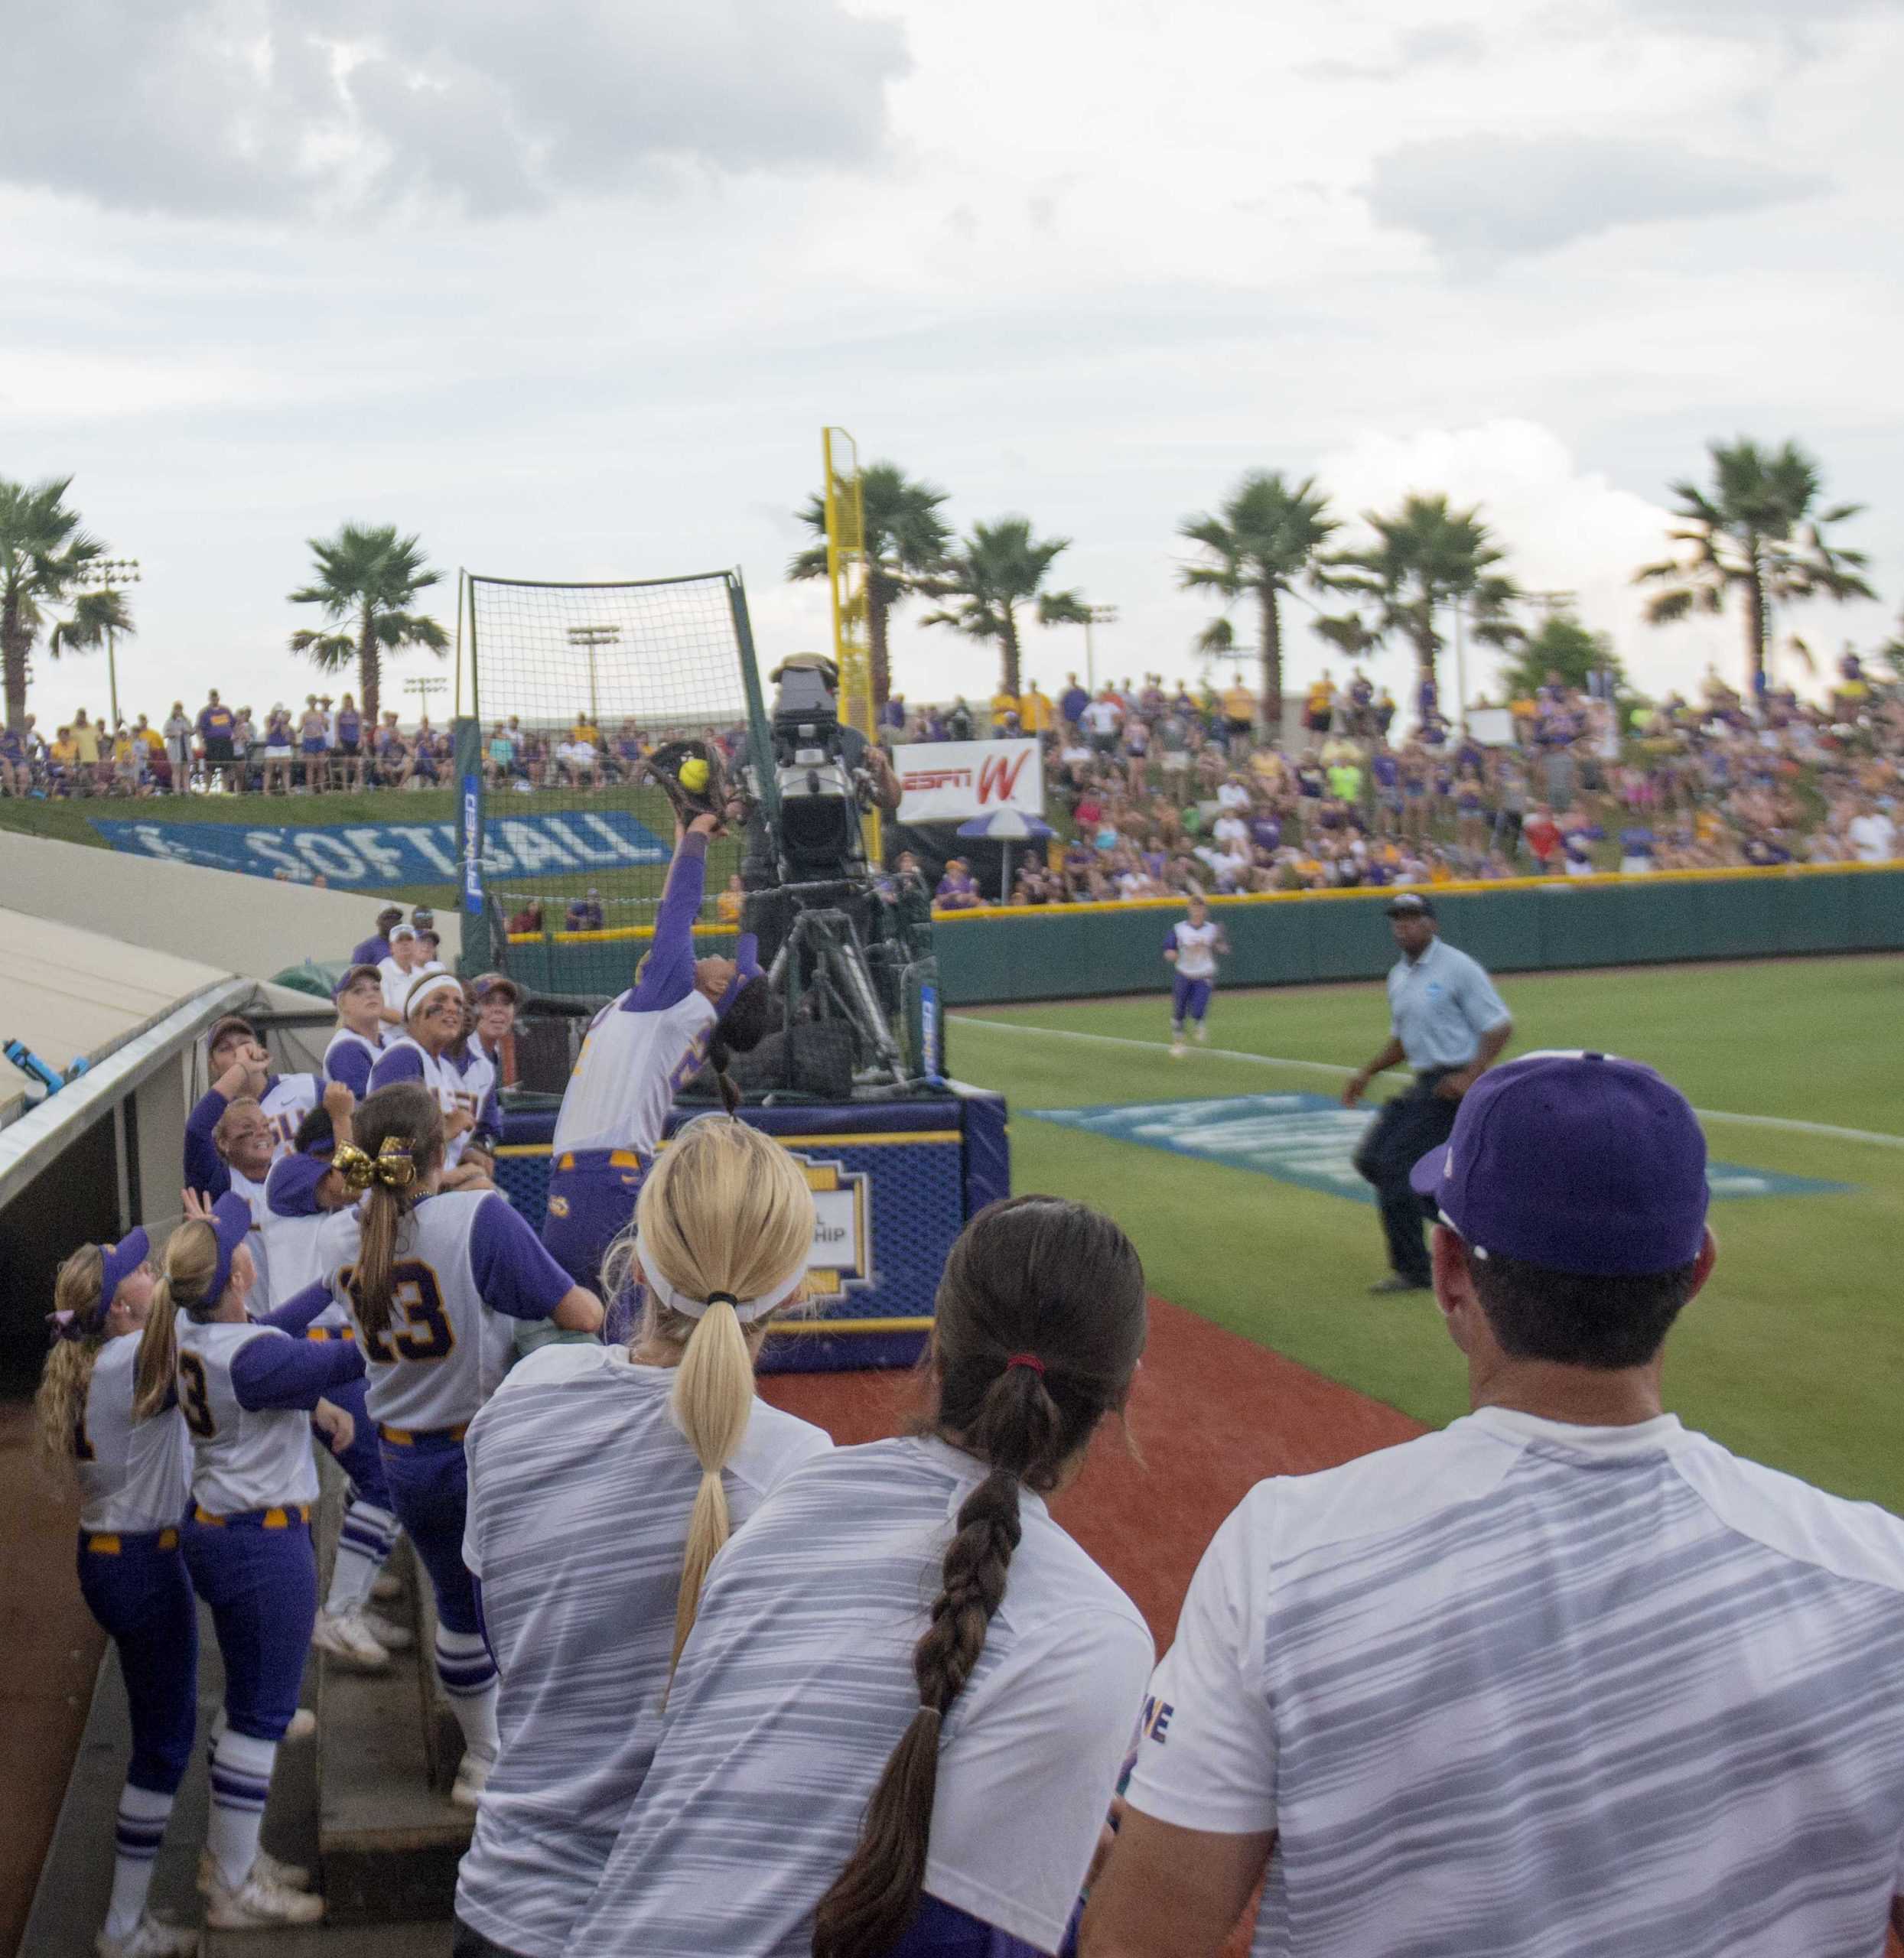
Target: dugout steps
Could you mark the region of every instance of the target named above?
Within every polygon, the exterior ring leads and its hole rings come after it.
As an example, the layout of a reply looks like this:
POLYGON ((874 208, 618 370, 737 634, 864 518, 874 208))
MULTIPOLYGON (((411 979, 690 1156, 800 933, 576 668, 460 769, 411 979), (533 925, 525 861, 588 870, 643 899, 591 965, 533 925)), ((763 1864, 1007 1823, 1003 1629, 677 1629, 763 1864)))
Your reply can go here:
MULTIPOLYGON (((389 1566, 405 1582, 405 1596, 379 1608, 415 1628, 418 1644, 379 1675, 350 1671, 314 1651, 307 1667, 302 1702, 316 1711, 319 1729, 313 1742, 285 1744, 278 1754, 263 1832, 264 1845, 280 1858, 314 1869, 327 1905, 324 1924, 299 1929, 202 1932, 200 1958, 448 1958, 457 1861, 469 1841, 472 1817, 447 1799, 461 1753, 461 1736, 437 1683, 431 1654, 435 1625, 428 1584, 406 1540, 389 1566)), ((130 1744, 125 1699, 116 1654, 109 1644, 77 1756, 19 1950, 19 1958, 91 1958, 112 1880, 114 1817, 130 1744)), ((211 1721, 223 1698, 223 1677, 209 1613, 201 1606, 198 1738, 154 1877, 152 1908, 174 1922, 203 1924, 195 1878, 210 1803, 205 1751, 211 1721)), ((316 1515, 321 1579, 327 1579, 341 1508, 342 1478, 321 1455, 324 1491, 316 1515)))

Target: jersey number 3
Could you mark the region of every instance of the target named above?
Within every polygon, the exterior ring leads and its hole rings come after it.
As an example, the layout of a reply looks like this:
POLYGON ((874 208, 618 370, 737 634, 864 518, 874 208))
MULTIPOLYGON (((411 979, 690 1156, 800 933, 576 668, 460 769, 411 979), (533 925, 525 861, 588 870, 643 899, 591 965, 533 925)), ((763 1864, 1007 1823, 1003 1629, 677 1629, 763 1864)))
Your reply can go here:
POLYGON ((398 1261, 392 1269, 391 1319, 385 1329, 375 1334, 365 1329, 365 1343, 373 1360, 387 1364, 402 1361, 426 1362, 446 1358, 454 1348, 454 1334, 444 1306, 438 1279, 431 1266, 416 1261, 398 1261))
POLYGON ((216 1433, 215 1423, 210 1408, 208 1387, 203 1361, 197 1355, 188 1353, 181 1355, 177 1363, 177 1386, 180 1403, 190 1433, 202 1439, 211 1439, 216 1433))

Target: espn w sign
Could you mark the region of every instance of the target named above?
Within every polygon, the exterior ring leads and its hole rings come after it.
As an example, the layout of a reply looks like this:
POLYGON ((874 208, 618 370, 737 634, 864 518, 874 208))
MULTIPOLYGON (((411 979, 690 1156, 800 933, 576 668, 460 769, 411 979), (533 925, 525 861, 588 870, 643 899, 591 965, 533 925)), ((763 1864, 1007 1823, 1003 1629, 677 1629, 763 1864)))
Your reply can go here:
POLYGON ((1042 815, 1043 796, 1040 743, 1032 737, 988 741, 903 745, 893 750, 893 762, 904 795, 897 816, 904 823, 959 821, 1009 807, 1027 815, 1042 815))

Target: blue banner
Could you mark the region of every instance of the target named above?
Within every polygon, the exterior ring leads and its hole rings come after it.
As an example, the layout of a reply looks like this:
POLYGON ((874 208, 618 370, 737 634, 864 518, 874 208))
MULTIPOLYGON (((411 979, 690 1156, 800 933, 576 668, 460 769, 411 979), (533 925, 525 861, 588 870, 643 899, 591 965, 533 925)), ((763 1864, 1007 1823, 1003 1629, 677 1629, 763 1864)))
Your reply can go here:
MULTIPOLYGON (((321 825, 93 818, 93 826, 117 851, 306 883, 321 875, 330 885, 359 889, 464 881, 465 866, 458 862, 458 825, 454 822, 321 825)), ((526 877, 667 863, 669 847, 627 811, 609 809, 552 815, 488 815, 483 823, 481 870, 488 877, 526 877)))
MULTIPOLYGON (((1337 1101, 1319 1094, 1293 1092, 1150 1104, 1131 1104, 1015 1111, 1083 1132, 1225 1164, 1321 1192, 1366 1203, 1374 1202, 1373 1191, 1354 1167, 1352 1157, 1375 1111, 1369 1108, 1346 1109, 1337 1101)), ((1848 1186, 1712 1160, 1708 1165, 1708 1186, 1715 1200, 1842 1192, 1848 1186)))

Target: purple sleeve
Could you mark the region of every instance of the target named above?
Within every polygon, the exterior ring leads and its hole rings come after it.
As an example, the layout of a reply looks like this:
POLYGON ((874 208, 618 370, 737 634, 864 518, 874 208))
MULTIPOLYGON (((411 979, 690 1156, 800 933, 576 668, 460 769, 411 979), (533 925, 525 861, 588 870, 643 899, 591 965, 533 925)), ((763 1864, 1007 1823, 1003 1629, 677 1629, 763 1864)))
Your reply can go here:
POLYGON ((240 1407, 249 1411, 275 1409, 312 1410, 328 1390, 360 1377, 364 1371, 363 1358, 354 1342, 313 1342, 293 1338, 249 1339, 233 1357, 229 1369, 233 1390, 240 1407))
POLYGON ((705 896, 707 838, 699 832, 685 835, 673 858, 666 891, 656 914, 653 943, 638 982, 623 1001, 623 1010, 660 1010, 679 1003, 692 989, 694 975, 693 926, 705 896))
POLYGON ((371 1092, 401 1081, 424 1079, 421 1056, 415 1048, 403 1045, 389 1048, 379 1055, 368 1077, 371 1092))
POLYGON ((299 1291, 269 1312, 259 1316, 255 1322, 275 1327, 297 1337, 301 1336, 312 1321, 331 1304, 334 1297, 328 1280, 319 1280, 299 1291))
POLYGON ((272 1166, 266 1181, 265 1192, 267 1206, 273 1215, 285 1217, 307 1217, 318 1214, 316 1189, 331 1166, 328 1158, 295 1153, 282 1157, 272 1166))
POLYGON ((215 1199, 228 1192, 231 1187, 229 1170, 218 1154, 212 1134, 229 1104, 226 1097, 213 1088, 195 1104, 187 1120, 184 1149, 184 1166, 186 1186, 215 1199))
POLYGON ((353 1042, 337 1046, 326 1053, 322 1077, 327 1081, 338 1081, 348 1087, 360 1101, 368 1094, 373 1068, 373 1057, 360 1046, 353 1042))
POLYGON ((546 1319, 574 1286, 574 1280, 551 1256, 528 1225, 500 1194, 491 1193, 479 1204, 470 1238, 470 1266, 478 1293, 487 1306, 509 1316, 524 1319, 546 1319))

